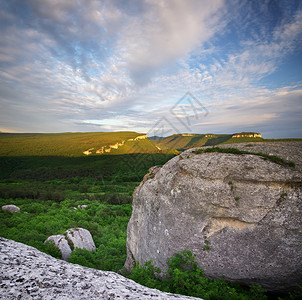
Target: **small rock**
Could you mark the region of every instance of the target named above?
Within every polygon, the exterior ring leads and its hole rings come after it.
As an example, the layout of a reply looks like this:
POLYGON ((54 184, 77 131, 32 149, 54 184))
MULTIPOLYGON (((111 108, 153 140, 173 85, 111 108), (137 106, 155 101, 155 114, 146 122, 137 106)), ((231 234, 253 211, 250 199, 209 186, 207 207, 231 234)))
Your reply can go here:
POLYGON ((6 205, 2 206, 2 210, 5 211, 9 211, 10 213, 19 212, 20 212, 20 208, 15 205, 13 205, 9 204, 11 205, 6 205))
POLYGON ((86 210, 88 206, 89 205, 78 205, 78 208, 86 210))

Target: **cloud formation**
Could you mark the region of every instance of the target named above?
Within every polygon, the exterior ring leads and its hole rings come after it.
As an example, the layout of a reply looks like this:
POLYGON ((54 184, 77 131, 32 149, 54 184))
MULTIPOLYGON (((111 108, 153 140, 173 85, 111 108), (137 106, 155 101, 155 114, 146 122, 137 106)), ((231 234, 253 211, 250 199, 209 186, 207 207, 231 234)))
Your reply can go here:
POLYGON ((170 113, 170 109, 188 90, 210 110, 206 120, 192 124, 191 130, 198 133, 248 130, 263 131, 269 137, 286 136, 287 128, 302 138, 301 123, 301 71, 292 71, 290 66, 301 67, 302 45, 302 7, 299 1, 236 1, 231 3, 221 0, 155 1, 151 0, 107 1, 92 0, 82 1, 52 0, 13 0, 0 2, 0 25, 3 31, 0 46, 0 130, 34 132, 133 130, 147 132, 154 122, 170 113))

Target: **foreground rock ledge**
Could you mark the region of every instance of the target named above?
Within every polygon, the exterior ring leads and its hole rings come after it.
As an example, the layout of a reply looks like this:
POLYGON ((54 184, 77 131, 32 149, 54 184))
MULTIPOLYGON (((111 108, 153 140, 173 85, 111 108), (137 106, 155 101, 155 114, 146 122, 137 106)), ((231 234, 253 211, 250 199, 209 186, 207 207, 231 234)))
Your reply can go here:
POLYGON ((190 250, 195 254, 198 263, 208 277, 221 279, 224 275, 226 280, 247 285, 262 285, 267 291, 286 292, 297 288, 296 284, 302 284, 302 176, 301 172, 302 142, 281 143, 257 143, 224 145, 221 147, 234 147, 251 152, 261 152, 277 155, 288 161, 296 162, 295 170, 251 154, 211 153, 194 154, 194 149, 188 150, 170 160, 162 167, 153 167, 134 193, 132 214, 127 231, 127 259, 125 266, 129 271, 138 261, 141 265, 151 258, 153 263, 163 271, 167 268, 165 261, 175 253, 185 250, 190 250))
POLYGON ((0 238, 0 299, 65 299, 132 299, 198 299, 196 298, 166 293, 153 289, 142 286, 113 272, 107 272, 84 267, 56 259, 29 246, 2 238, 0 238))

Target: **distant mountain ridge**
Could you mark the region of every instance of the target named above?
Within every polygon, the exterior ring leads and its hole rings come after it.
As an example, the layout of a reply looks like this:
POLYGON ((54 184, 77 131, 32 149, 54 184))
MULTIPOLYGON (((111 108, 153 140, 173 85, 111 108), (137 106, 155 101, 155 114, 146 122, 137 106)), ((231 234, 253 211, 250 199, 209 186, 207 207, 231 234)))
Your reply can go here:
POLYGON ((264 141, 260 133, 252 132, 240 132, 242 133, 226 134, 215 134, 211 133, 205 134, 188 134, 190 133, 175 134, 164 138, 160 140, 154 140, 153 142, 163 149, 171 149, 181 151, 194 147, 210 146, 215 145, 226 143, 256 142, 264 141))
MULTIPOLYGON (((263 139, 260 133, 254 132, 242 132, 230 134, 216 134, 212 133, 202 134, 184 133, 180 134, 176 134, 166 137, 153 136, 148 138, 146 134, 128 131, 122 131, 120 132, 99 132, 77 133, 57 133, 53 134, 31 133, 0 133, 0 156, 67 156, 76 157, 80 156, 103 155, 128 154, 135 153, 177 153, 193 147, 212 146, 223 144, 250 142, 258 142, 275 141, 263 139)), ((297 141, 302 139, 293 139, 297 141)))

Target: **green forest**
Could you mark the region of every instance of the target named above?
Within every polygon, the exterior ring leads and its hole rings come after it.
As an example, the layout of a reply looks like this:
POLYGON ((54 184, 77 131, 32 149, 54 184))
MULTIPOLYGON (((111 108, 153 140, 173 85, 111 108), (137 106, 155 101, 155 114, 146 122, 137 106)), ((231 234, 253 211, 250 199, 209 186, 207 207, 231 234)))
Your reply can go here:
MULTIPOLYGON (((142 284, 165 291, 200 297, 206 299, 267 299, 267 294, 259 287, 244 287, 219 280, 211 280, 203 277, 203 271, 199 269, 190 250, 177 254, 168 261, 167 279, 161 280, 155 276, 160 271, 153 266, 151 260, 143 266, 137 265, 130 274, 126 274, 123 265, 126 259, 126 251, 127 225, 132 213, 132 195, 135 188, 139 184, 150 167, 157 165, 162 165, 174 156, 173 154, 147 154, 138 154, 93 156, 81 157, 47 156, 0 156, 0 205, 13 204, 21 208, 20 212, 12 214, 6 211, 0 211, 0 228, 1 236, 10 239, 32 246, 55 257, 60 259, 60 251, 52 244, 45 244, 44 241, 51 235, 61 234, 70 228, 81 227, 90 231, 96 246, 96 250, 92 252, 81 249, 76 249, 67 261, 93 268, 118 272, 142 284), (77 205, 87 205, 87 209, 79 209, 77 205)), ((294 299, 289 294, 286 299, 294 299)))

